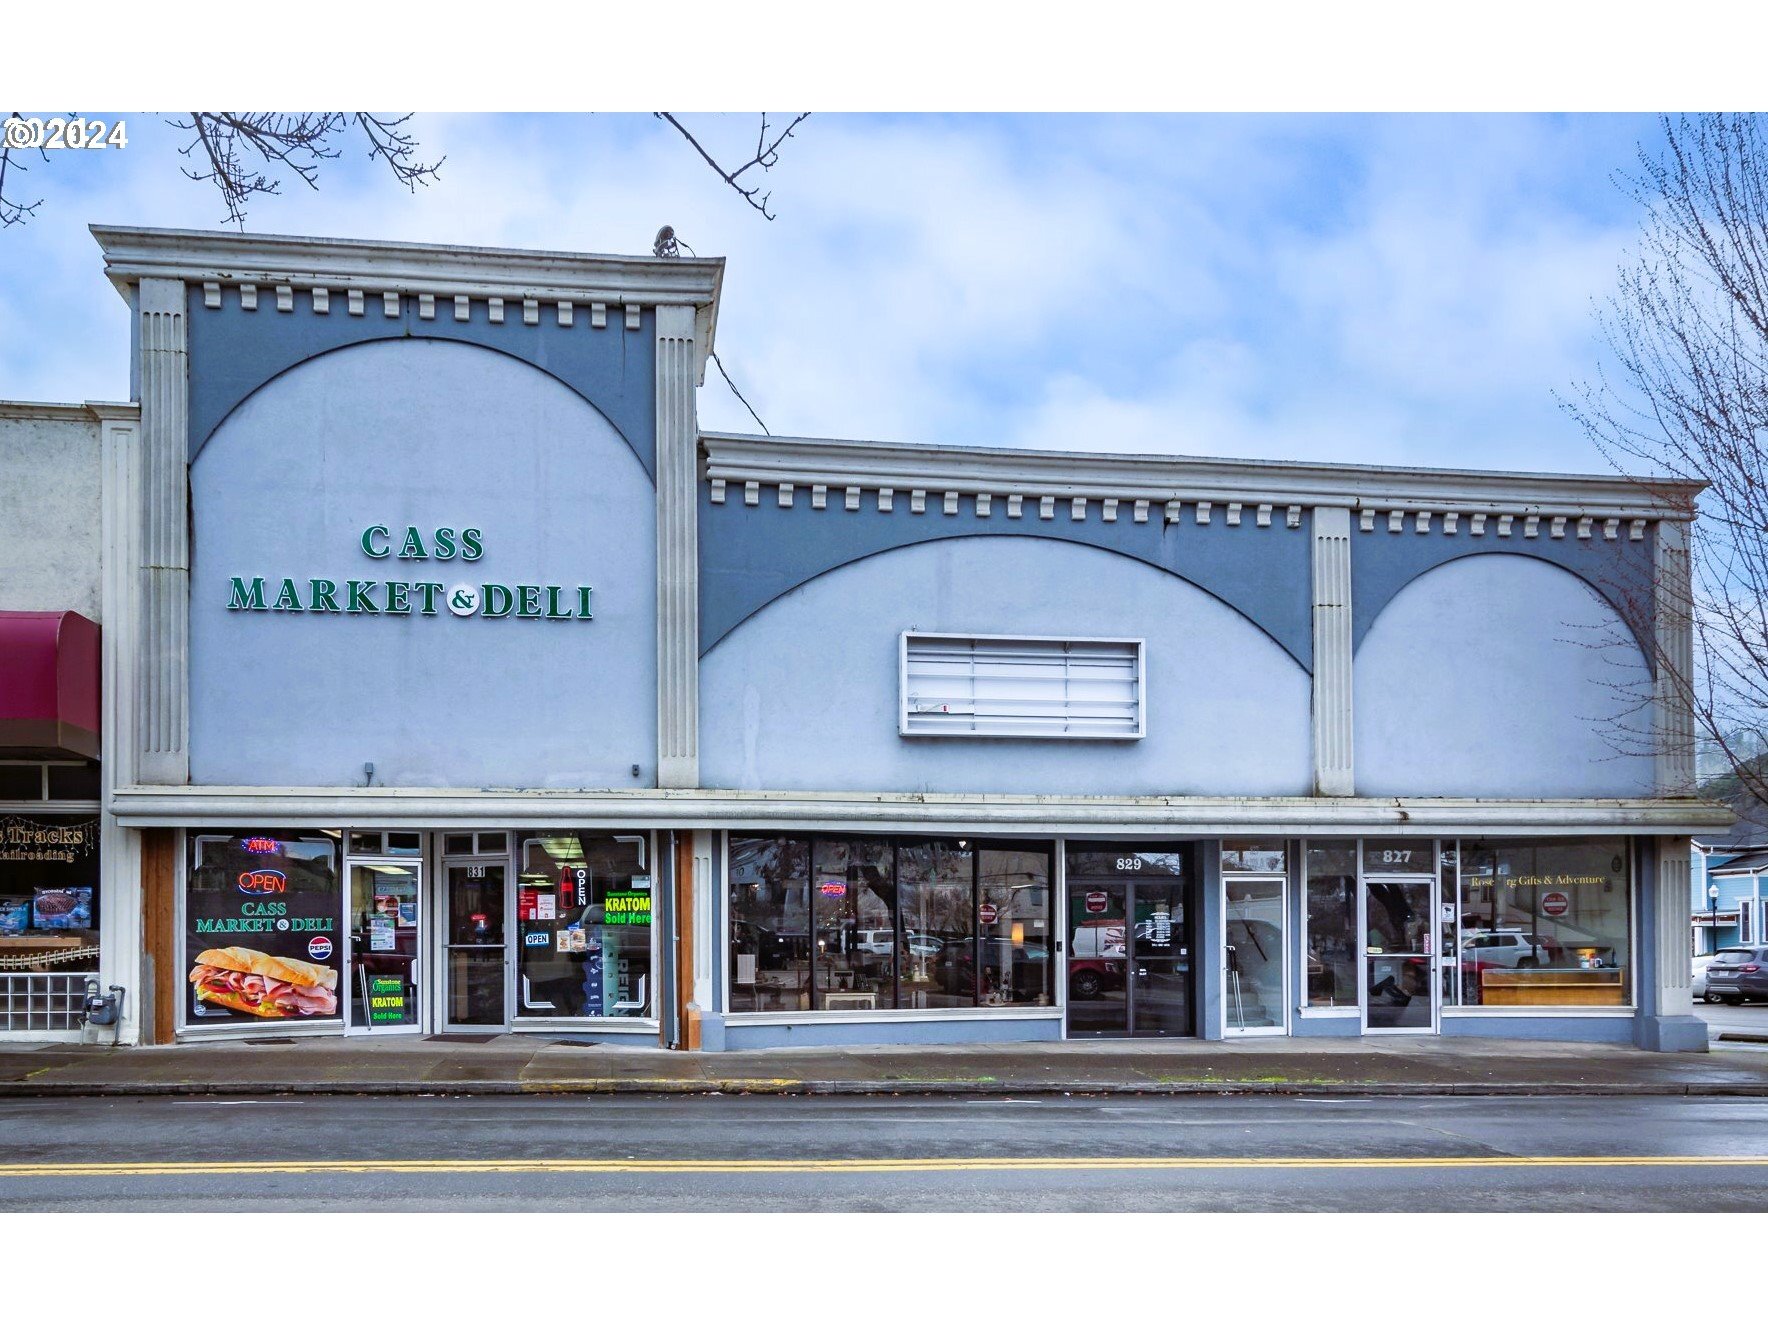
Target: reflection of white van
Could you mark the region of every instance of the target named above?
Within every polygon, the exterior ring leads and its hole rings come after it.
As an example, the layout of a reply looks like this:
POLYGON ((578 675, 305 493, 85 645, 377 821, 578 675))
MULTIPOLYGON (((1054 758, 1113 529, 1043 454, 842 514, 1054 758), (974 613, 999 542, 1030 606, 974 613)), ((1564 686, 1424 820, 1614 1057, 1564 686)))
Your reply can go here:
POLYGON ((862 930, 855 933, 854 951, 889 957, 895 950, 895 935, 893 930, 862 930))
POLYGON ((1072 957, 1076 959, 1124 959, 1127 955, 1127 934, 1124 919, 1089 920, 1076 929, 1072 941, 1072 957))

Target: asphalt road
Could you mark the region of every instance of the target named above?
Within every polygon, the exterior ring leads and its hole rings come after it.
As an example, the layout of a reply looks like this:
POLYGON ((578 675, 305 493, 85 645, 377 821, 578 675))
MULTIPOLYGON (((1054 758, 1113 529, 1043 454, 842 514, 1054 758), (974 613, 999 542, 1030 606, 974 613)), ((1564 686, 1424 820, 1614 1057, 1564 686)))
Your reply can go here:
POLYGON ((1676 1098, 1338 1100, 1323 1098, 785 1098, 770 1097, 470 1098, 103 1099, 0 1102, 0 1210, 176 1210, 228 1209, 973 1211, 1326 1210, 1760 1210, 1768 1199, 1768 1101, 1676 1098))
MULTIPOLYGON (((1708 1023, 1710 1039, 1715 1039, 1720 1032, 1746 1033, 1768 1037, 1768 1004, 1758 1003, 1730 1006, 1719 1003, 1708 1004, 1696 1002, 1694 1014, 1708 1023)), ((1748 1044, 1726 1041, 1724 1049, 1744 1049, 1748 1044)))

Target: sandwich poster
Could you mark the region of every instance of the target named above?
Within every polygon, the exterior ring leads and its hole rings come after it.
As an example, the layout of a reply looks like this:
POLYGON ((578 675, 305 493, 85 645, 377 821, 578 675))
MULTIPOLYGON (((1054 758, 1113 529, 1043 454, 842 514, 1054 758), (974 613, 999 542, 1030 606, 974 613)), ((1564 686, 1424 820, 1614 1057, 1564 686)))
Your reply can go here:
POLYGON ((197 836, 185 908, 186 1021, 191 1026, 338 1018, 338 997, 339 919, 343 908, 335 842, 325 837, 263 836, 197 836))

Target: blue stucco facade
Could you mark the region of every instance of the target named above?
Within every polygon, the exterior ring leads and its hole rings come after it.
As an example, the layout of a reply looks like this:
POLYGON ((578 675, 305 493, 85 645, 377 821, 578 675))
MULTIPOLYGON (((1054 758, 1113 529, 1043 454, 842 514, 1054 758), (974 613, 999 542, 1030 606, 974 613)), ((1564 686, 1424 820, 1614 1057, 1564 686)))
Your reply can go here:
MULTIPOLYGON (((448 864, 484 854, 448 843, 520 825, 644 837, 660 858, 616 892, 650 923, 645 1007, 630 1019, 548 1018, 547 1035, 729 1049, 880 1042, 935 1045, 1061 1039, 1070 1033, 1070 926, 1086 926, 1064 862, 1090 845, 1177 845, 1188 863, 1183 895, 1118 927, 1184 937, 1167 1033, 1225 1038, 1241 972, 1230 983, 1223 844, 1281 857, 1282 907, 1266 896, 1286 985, 1252 995, 1262 1030, 1296 1037, 1364 1035, 1372 986, 1408 955, 1429 971, 1427 1032, 1693 1046, 1672 944, 1689 923, 1655 863, 1683 849, 1695 812, 1666 752, 1636 738, 1670 731, 1656 690, 1664 532, 1689 514, 1598 476, 1501 475, 749 437, 700 431, 694 407, 722 289, 721 263, 448 250, 250 237, 123 232, 103 238, 135 330, 130 382, 143 408, 135 506, 116 519, 139 619, 118 621, 127 696, 109 715, 137 743, 107 791, 128 832, 307 828, 349 839, 356 828, 418 833, 426 918, 452 917, 448 864), (1032 846, 1055 862, 1036 916, 975 891, 918 936, 904 917, 773 920, 764 943, 733 892, 733 834, 1032 846), (1121 730, 911 731, 904 635, 1136 646, 1123 701, 1075 681, 1061 704, 1133 707, 1121 730), (1360 909, 1331 936, 1309 891, 1308 847, 1391 838, 1418 845, 1425 889, 1410 901, 1416 955, 1380 943, 1360 909), (1491 866, 1483 921, 1456 881, 1458 847, 1545 839, 1599 842, 1627 863, 1525 884, 1491 866), (1021 950, 1050 974, 1034 992, 988 971, 990 945, 1021 950), (785 981, 833 954, 848 963, 835 1005, 785 981), (1516 974, 1558 968, 1589 1006, 1555 1005, 1516 974), (1488 983, 1484 1002, 1441 1008, 1443 974, 1488 983), (1458 949, 1474 935, 1513 954, 1497 977, 1458 949), (1328 997, 1309 985, 1336 960, 1328 997)), ((511 966, 560 873, 531 866, 512 832, 502 849, 511 966)), ((856 898, 857 874, 816 879, 817 897, 856 898)), ((875 902, 899 907, 894 877, 875 902)))

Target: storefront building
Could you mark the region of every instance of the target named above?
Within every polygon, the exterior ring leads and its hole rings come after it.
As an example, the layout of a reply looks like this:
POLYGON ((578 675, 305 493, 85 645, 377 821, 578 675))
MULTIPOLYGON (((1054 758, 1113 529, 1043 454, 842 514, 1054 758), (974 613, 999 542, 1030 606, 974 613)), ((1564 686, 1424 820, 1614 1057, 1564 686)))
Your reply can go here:
MULTIPOLYGON (((543 1033, 592 1041, 702 1048, 1094 1038, 1466 1034, 1626 1041, 1664 1050, 1705 1048, 1688 994, 1688 838, 1730 822, 1693 798, 1691 732, 1653 666, 1689 649, 1674 612, 1694 492, 1598 478, 915 446, 701 433, 694 402, 715 329, 723 261, 628 258, 95 227, 136 336, 128 406, 5 407, 0 430, 20 512, 65 489, 92 509, 1 531, 0 617, 82 613, 98 676, 92 732, 23 709, 0 757, 0 810, 67 855, 54 877, 0 852, 0 961, 20 988, 120 985, 124 1042, 235 1036, 543 1033), (1613 740, 1646 698, 1649 750, 1613 740)), ((77 1035, 77 1019, 7 1014, 6 1036, 77 1035)))

